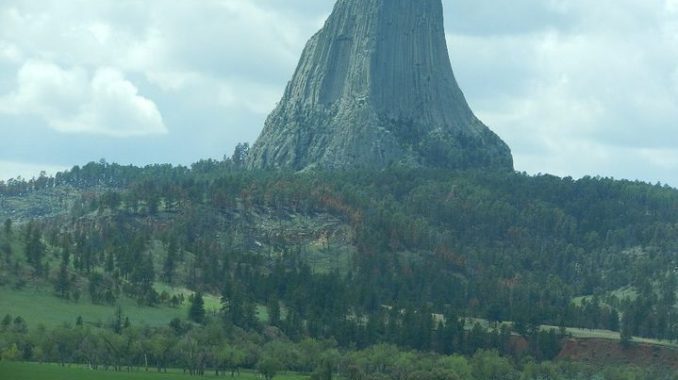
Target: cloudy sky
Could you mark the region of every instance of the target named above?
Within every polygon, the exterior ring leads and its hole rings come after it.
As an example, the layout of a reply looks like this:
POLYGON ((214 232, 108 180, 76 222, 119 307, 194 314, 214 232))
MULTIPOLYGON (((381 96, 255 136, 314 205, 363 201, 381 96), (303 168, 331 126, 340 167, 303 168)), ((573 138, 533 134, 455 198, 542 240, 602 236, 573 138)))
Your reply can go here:
MULTIPOLYGON (((237 142, 253 142, 292 74, 304 44, 332 10, 332 0, 2 0, 0 12, 0 180, 19 175, 29 178, 44 169, 49 172, 100 159, 127 164, 169 163, 188 164, 202 158, 219 158, 231 153, 237 142)), ((517 170, 566 176, 601 175, 678 185, 678 0, 443 0, 451 59, 458 80, 476 114, 512 146, 517 170)))

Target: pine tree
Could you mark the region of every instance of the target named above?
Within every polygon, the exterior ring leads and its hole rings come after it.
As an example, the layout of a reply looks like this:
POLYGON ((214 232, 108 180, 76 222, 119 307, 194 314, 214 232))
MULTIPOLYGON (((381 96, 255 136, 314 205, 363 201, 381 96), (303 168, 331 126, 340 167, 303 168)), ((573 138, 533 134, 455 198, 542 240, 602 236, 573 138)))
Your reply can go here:
POLYGON ((58 296, 62 298, 69 298, 69 295, 71 284, 68 268, 70 261, 70 253, 67 247, 63 249, 62 256, 62 260, 60 268, 57 274, 56 280, 54 284, 54 288, 58 296))
POLYGON ((29 222, 26 232, 26 243, 25 252, 27 261, 34 269, 38 276, 42 275, 43 269, 42 260, 46 249, 42 241, 40 230, 34 226, 33 222, 29 222))
POLYGON ((632 317, 629 309, 623 313, 621 323, 620 344, 624 347, 630 347, 632 340, 632 317))
POLYGON ((4 332, 8 330, 9 326, 11 325, 12 319, 11 315, 7 314, 5 316, 0 323, 0 331, 4 332))
POLYGON ((610 312, 608 325, 608 329, 612 331, 618 331, 620 322, 619 319, 620 319, 619 314, 616 309, 612 309, 610 312))
POLYGON ((9 219, 6 219, 4 223, 4 227, 5 235, 9 237, 11 235, 12 231, 12 220, 8 218, 9 219))
POLYGON ((239 284, 231 283, 227 283, 222 293, 222 303, 224 322, 227 324, 233 325, 244 328, 251 327, 256 325, 256 320, 254 304, 249 302, 243 290, 239 284))
POLYGON ((163 278, 167 283, 172 284, 174 280, 174 275, 176 267, 177 255, 178 250, 177 245, 176 239, 172 238, 168 245, 167 251, 167 255, 163 265, 163 278))
POLYGON ((269 319, 269 324, 272 326, 280 326, 280 307, 279 302, 276 297, 272 297, 267 306, 267 308, 269 319))
POLYGON ((188 314, 189 319, 197 323, 203 323, 205 319, 205 314, 204 301, 201 292, 196 292, 193 297, 191 305, 189 311, 189 316, 188 314))
POLYGON ((120 305, 116 305, 116 306, 112 322, 111 323, 111 327, 113 331, 117 334, 121 334, 124 327, 124 323, 125 317, 123 313, 122 307, 120 305))
POLYGON ((64 298, 68 298, 70 287, 70 281, 68 269, 66 265, 62 264, 57 275, 56 281, 54 285, 54 288, 59 297, 64 298))
POLYGON ((146 254, 141 258, 139 263, 134 268, 130 277, 130 281, 135 287, 135 294, 139 303, 149 305, 153 305, 157 303, 158 299, 158 295, 153 286, 155 277, 153 260, 151 254, 146 254))

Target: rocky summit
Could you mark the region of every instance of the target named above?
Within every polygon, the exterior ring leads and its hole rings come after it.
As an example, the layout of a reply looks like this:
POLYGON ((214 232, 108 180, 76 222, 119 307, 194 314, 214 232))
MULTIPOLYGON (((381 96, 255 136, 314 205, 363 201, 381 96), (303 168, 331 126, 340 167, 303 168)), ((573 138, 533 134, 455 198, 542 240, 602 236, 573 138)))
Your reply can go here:
POLYGON ((268 117, 261 135, 250 151, 247 164, 251 168, 284 168, 296 170, 315 168, 333 169, 366 168, 377 169, 395 165, 452 168, 490 168, 512 170, 513 161, 509 147, 474 115, 454 77, 446 44, 441 0, 339 0, 323 28, 307 43, 296 71, 277 107, 268 117))

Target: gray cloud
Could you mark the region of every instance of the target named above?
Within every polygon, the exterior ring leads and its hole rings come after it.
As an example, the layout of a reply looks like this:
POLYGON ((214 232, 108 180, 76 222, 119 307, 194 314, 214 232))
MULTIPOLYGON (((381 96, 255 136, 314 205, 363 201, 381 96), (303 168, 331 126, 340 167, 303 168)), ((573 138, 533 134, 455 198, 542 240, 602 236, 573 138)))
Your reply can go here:
POLYGON ((549 29, 568 30, 576 21, 576 17, 568 12, 568 1, 552 0, 515 0, 507 1, 485 0, 456 0, 452 1, 445 1, 447 28, 448 33, 488 37, 527 34, 549 29))
MULTIPOLYGON (((188 163, 206 157, 218 158, 230 152, 237 142, 254 140, 293 71, 305 42, 321 25, 333 6, 333 0, 180 0, 122 1, 48 0, 37 2, 6 0, 0 8, 0 99, 0 127, 12 145, 0 151, 0 174, 10 172, 5 166, 30 163, 63 166, 106 157, 110 161, 141 164, 156 162, 188 163), (96 75, 103 72, 116 96, 92 101, 96 75), (36 63, 55 70, 48 80, 32 75, 25 84, 20 81, 21 73, 36 63), (74 83, 53 88, 56 75, 74 83)), ((678 0, 514 0, 444 0, 447 32, 452 61, 458 79, 476 113, 512 146, 518 170, 577 176, 589 174, 667 182, 678 186, 678 63, 678 0)))
MULTIPOLYGON (((518 170, 578 176, 589 174, 667 182, 676 185, 678 133, 675 128, 678 117, 678 94, 673 83, 678 58, 675 1, 571 1, 544 3, 560 14, 560 20, 540 25, 528 21, 531 17, 543 13, 539 6, 534 7, 535 11, 523 13, 528 25, 521 30, 493 29, 492 23, 485 23, 488 29, 481 33, 460 31, 450 27, 448 39, 459 80, 476 112, 512 145, 518 170)), ((468 20, 470 24, 481 25, 481 20, 468 20)), ((490 19, 501 15, 484 15, 490 19)))
POLYGON ((110 68, 100 68, 90 77, 86 71, 80 68, 65 70, 53 64, 31 60, 22 65, 18 73, 17 90, 0 99, 0 113, 40 115, 49 127, 64 133, 76 133, 101 134, 116 137, 124 137, 166 133, 167 131, 156 105, 148 99, 138 95, 138 90, 133 84, 126 80, 118 70, 110 68))

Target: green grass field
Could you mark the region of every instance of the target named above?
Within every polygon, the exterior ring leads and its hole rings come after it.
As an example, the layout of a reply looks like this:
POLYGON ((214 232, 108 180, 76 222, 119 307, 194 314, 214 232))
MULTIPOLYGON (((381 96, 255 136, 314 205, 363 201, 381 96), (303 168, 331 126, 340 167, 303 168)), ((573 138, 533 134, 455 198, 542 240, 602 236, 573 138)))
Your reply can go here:
MULTIPOLYGON (((638 292, 634 288, 626 286, 628 287, 623 287, 613 291, 607 293, 607 294, 615 297, 620 300, 627 298, 631 300, 635 300, 638 296, 638 292)), ((573 303, 578 306, 582 306, 583 300, 591 301, 594 296, 588 295, 590 296, 581 296, 573 298, 573 303)))
MULTIPOLYGON (((116 307, 109 305, 94 305, 86 299, 79 302, 67 301, 56 297, 50 289, 29 287, 19 290, 6 287, 0 287, 0 319, 6 314, 23 317, 30 328, 34 328, 41 324, 47 327, 53 327, 66 323, 74 324, 77 317, 81 315, 85 324, 105 324, 111 320, 116 307)), ((119 303, 133 325, 161 326, 167 324, 174 318, 186 319, 189 305, 187 300, 178 309, 167 306, 150 307, 140 306, 133 300, 128 298, 122 298, 119 303)), ((619 340, 619 333, 605 330, 593 330, 567 327, 567 332, 576 338, 594 338, 614 340, 619 340)), ((205 295, 205 307, 208 314, 216 313, 220 307, 220 301, 218 297, 213 295, 205 295)), ((156 284, 156 290, 160 291, 166 291, 171 295, 181 293, 187 298, 191 291, 184 288, 173 288, 160 284, 156 284)), ((635 342, 672 347, 678 347, 675 343, 634 337, 635 342)), ((474 318, 467 318, 467 328, 471 328, 478 321, 484 328, 490 325, 486 320, 474 318)), ((268 318, 266 308, 258 305, 257 312, 259 319, 263 321, 268 318)), ((559 329, 555 326, 541 326, 545 329, 559 329)))
MULTIPOLYGON (((114 305, 99 305, 93 304, 85 297, 78 302, 65 300, 55 296, 51 289, 43 288, 27 287, 19 290, 4 286, 0 286, 0 318, 9 313, 13 317, 20 316, 25 319, 30 329, 41 324, 47 327, 53 327, 66 323, 74 324, 78 316, 81 316, 86 324, 106 323, 112 319, 115 309, 114 305)), ((157 283, 156 288, 159 292, 166 291, 171 295, 181 293, 186 297, 186 301, 180 306, 175 308, 164 305, 153 307, 139 306, 136 301, 125 297, 118 299, 124 313, 133 325, 161 326, 167 324, 174 318, 187 319, 189 304, 187 298, 191 291, 183 288, 173 288, 157 283)), ((219 297, 212 295, 204 295, 205 307, 208 315, 214 315, 220 310, 221 306, 219 297)), ((257 314, 260 320, 266 320, 268 317, 265 306, 257 306, 257 314)))
MULTIPOLYGON (((177 370, 166 373, 158 373, 154 371, 146 372, 142 370, 135 372, 125 372, 95 371, 76 366, 66 367, 62 367, 52 364, 44 364, 13 362, 0 362, 0 379, 7 380, 87 380, 91 379, 102 380, 186 380, 198 378, 225 378, 239 380, 251 380, 260 379, 257 373, 243 371, 240 376, 235 377, 225 376, 216 377, 212 371, 201 377, 193 377, 185 374, 177 370)), ((275 377, 276 380, 297 380, 308 379, 307 376, 291 374, 282 374, 275 377)))
MULTIPOLYGON (((55 296, 48 290, 28 287, 20 290, 4 287, 0 287, 0 315, 10 314, 14 317, 19 316, 25 319, 30 328, 42 324, 47 327, 52 327, 66 323, 74 324, 78 316, 82 317, 84 322, 94 324, 108 322, 114 314, 115 306, 107 305, 95 305, 86 300, 81 300, 77 303, 61 299, 55 296)), ((128 316, 133 324, 154 326, 165 325, 174 318, 186 318, 188 306, 173 308, 165 306, 157 307, 141 307, 133 300, 124 298, 119 301, 124 314, 128 316)))

